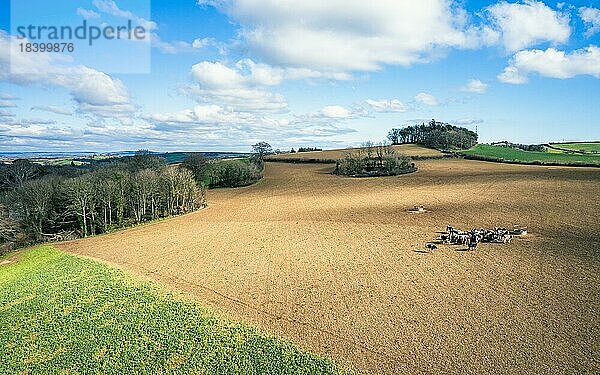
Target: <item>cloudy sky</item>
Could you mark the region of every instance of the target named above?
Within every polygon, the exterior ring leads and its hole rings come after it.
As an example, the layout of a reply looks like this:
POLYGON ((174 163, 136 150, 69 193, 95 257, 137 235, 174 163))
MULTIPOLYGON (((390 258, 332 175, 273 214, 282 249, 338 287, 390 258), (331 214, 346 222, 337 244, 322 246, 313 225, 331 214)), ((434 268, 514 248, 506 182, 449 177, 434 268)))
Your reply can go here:
POLYGON ((483 141, 511 140, 526 143, 566 140, 600 140, 600 1, 544 2, 538 1, 360 0, 154 0, 150 2, 127 0, 27 1, 26 16, 49 25, 116 25, 131 20, 149 30, 147 41, 126 41, 132 45, 101 43, 97 47, 75 44, 76 53, 17 53, 15 23, 24 22, 23 10, 8 0, 0 0, 0 151, 112 151, 145 148, 158 151, 187 150, 247 150, 251 144, 262 139, 281 149, 301 146, 344 147, 368 140, 381 141, 390 128, 413 124, 433 118, 478 130, 483 141), (142 47, 137 58, 128 53, 142 47))

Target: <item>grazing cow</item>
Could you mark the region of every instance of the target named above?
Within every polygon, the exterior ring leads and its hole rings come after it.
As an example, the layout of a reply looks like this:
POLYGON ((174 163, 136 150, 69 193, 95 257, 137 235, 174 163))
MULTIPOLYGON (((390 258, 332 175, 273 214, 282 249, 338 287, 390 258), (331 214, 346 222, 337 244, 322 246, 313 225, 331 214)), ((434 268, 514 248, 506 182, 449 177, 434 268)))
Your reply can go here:
POLYGON ((471 251, 476 250, 478 245, 478 242, 470 239, 467 244, 468 246, 468 250, 471 251))
POLYGON ((431 243, 426 243, 425 245, 426 249, 431 251, 439 249, 438 248, 435 244, 431 243))

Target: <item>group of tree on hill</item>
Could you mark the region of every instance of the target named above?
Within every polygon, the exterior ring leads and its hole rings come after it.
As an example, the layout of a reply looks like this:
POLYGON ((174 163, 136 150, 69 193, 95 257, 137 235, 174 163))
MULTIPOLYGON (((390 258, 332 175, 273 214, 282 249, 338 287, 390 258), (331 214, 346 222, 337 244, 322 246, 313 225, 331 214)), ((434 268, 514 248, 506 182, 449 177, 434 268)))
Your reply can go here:
POLYGON ((378 176, 390 176, 408 173, 416 171, 416 167, 411 158, 397 153, 393 149, 389 143, 383 143, 375 144, 371 142, 366 142, 361 147, 350 153, 346 154, 344 158, 340 159, 336 162, 335 174, 355 177, 378 176))
POLYGON ((297 153, 308 152, 320 151, 324 150, 322 148, 312 147, 299 147, 297 151, 293 148, 291 149, 290 153, 294 153, 299 152, 297 153))
POLYGON ((416 143, 428 147, 442 150, 463 149, 469 149, 477 144, 478 137, 477 133, 465 128, 432 120, 427 124, 409 126, 402 128, 394 128, 389 132, 387 137, 392 144, 416 143))
POLYGON ((75 238, 108 232, 115 229, 156 219, 184 213, 204 207, 206 203, 204 187, 196 183, 191 172, 178 166, 168 166, 163 159, 145 152, 141 152, 133 157, 120 159, 114 162, 86 168, 63 167, 47 168, 22 159, 0 167, 1 195, 0 202, 0 249, 46 241, 75 238))

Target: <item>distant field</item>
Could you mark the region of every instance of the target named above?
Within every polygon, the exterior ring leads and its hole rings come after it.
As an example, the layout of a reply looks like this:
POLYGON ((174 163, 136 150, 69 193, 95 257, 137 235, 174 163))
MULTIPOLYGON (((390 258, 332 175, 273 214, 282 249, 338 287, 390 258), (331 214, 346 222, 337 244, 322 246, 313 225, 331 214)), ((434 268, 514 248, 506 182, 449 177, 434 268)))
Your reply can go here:
POLYGON ((559 143, 561 144, 554 143, 549 145, 559 149, 565 150, 576 151, 582 151, 588 153, 600 153, 600 142, 591 142, 589 143, 559 143))
POLYGON ((462 152, 465 155, 483 160, 512 162, 523 163, 542 163, 568 165, 600 165, 600 155, 588 155, 544 152, 536 152, 519 150, 505 147, 480 144, 473 148, 462 152))
MULTIPOLYGON (((311 161, 318 162, 335 162, 335 160, 342 158, 349 153, 356 153, 360 148, 348 148, 346 149, 326 150, 322 151, 306 152, 290 153, 268 156, 267 160, 287 161, 296 162, 307 162, 311 161)), ((426 148, 418 145, 410 144, 405 144, 403 145, 396 145, 391 147, 397 152, 409 156, 419 158, 428 158, 443 157, 444 154, 437 150, 426 148)))
POLYGON ((178 301, 148 283, 141 283, 116 270, 96 262, 63 253, 47 246, 24 252, 14 263, 0 265, 0 374, 44 373, 48 374, 105 373, 130 374, 134 373, 263 374, 309 374, 336 373, 336 367, 330 362, 301 351, 294 346, 278 339, 265 336, 252 328, 220 319, 194 303, 178 301))

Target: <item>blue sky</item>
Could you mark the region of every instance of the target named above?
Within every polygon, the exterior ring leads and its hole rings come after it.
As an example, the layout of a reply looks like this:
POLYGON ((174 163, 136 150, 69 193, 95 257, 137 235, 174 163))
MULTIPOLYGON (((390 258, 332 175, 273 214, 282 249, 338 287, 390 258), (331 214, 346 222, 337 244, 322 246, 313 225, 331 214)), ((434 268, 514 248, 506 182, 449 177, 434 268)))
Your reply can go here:
POLYGON ((302 146, 343 147, 384 139, 389 129, 433 118, 478 130, 483 142, 506 140, 528 143, 568 140, 600 140, 600 127, 596 123, 600 109, 600 1, 547 2, 535 1, 452 1, 448 0, 398 1, 389 0, 361 1, 192 0, 170 1, 96 0, 50 2, 37 0, 12 4, 7 0, 0 0, 0 151, 110 151, 145 148, 158 151, 191 150, 247 150, 251 144, 263 139, 280 149, 302 146), (19 53, 15 27, 22 24, 79 25, 85 20, 94 25, 119 25, 130 20, 148 30, 147 41, 99 41, 90 48, 76 40, 74 53, 19 53))

